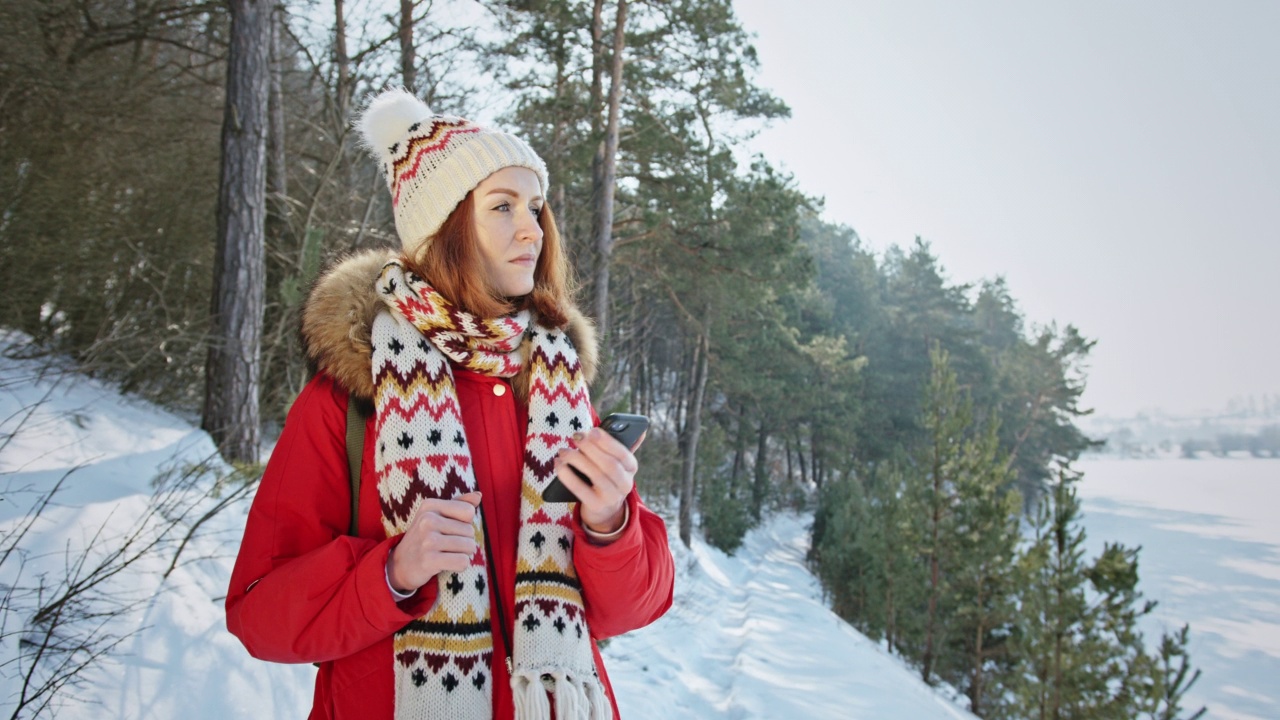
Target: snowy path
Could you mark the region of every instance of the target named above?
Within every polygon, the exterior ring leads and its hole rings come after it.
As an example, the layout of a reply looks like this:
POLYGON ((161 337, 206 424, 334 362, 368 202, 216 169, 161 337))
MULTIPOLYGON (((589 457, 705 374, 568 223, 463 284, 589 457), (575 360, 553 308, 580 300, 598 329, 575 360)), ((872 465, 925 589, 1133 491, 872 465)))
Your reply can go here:
POLYGON ((803 565, 809 537, 804 519, 787 514, 752 532, 733 558, 695 541, 693 550, 685 550, 673 534, 677 557, 676 601, 671 611, 655 625, 611 641, 605 652, 623 715, 635 718, 871 718, 898 717, 924 720, 974 717, 942 700, 912 673, 834 615, 822 601, 818 584, 803 565))

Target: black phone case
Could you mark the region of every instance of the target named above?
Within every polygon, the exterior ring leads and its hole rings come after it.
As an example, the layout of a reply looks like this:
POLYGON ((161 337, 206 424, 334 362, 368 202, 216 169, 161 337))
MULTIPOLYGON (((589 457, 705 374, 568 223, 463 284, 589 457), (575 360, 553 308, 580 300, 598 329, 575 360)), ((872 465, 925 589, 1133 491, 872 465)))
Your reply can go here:
MULTIPOLYGON (((625 446, 633 451, 650 424, 648 418, 642 415, 615 413, 606 417, 601 423, 600 427, 625 446)), ((542 494, 543 500, 549 502, 577 502, 578 498, 557 478, 553 478, 542 494)), ((589 479, 575 468, 569 468, 590 485, 589 479)))

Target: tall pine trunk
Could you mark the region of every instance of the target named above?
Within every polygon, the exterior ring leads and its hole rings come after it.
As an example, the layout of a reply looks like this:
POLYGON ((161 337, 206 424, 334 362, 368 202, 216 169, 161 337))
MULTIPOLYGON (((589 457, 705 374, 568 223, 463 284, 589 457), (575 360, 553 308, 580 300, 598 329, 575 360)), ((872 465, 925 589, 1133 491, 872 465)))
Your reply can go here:
POLYGON ((339 123, 345 122, 349 105, 351 89, 350 68, 350 59, 348 55, 344 0, 334 0, 334 7, 335 17, 333 55, 333 59, 337 72, 337 79, 335 91, 336 112, 339 123))
POLYGON ((895 592, 896 567, 894 562, 895 556, 895 549, 892 545, 891 539, 897 536, 892 527, 896 520, 895 513, 891 513, 882 507, 881 512, 882 530, 885 541, 883 552, 883 569, 885 581, 885 591, 884 596, 887 646, 891 652, 896 650, 898 638, 897 633, 897 606, 895 592))
MULTIPOLYGON (((980 616, 980 620, 976 623, 971 675, 969 691, 970 705, 970 711, 981 718, 982 712, 984 650, 985 634, 987 630, 985 616, 980 616)), ((984 583, 979 579, 976 602, 980 615, 986 599, 984 592, 984 583)))
POLYGON ((212 305, 212 337, 206 363, 206 383, 202 427, 210 433, 227 461, 254 462, 258 460, 260 353, 264 303, 264 257, 266 160, 271 38, 273 2, 266 0, 230 0, 231 34, 227 72, 225 112, 221 139, 222 161, 217 216, 217 237, 212 305))
POLYGON ((594 309, 602 345, 607 350, 609 343, 608 297, 610 280, 610 268, 613 245, 612 231, 616 176, 616 159, 618 142, 627 9, 627 0, 617 0, 616 21, 612 48, 611 81, 607 103, 607 119, 604 129, 604 135, 597 150, 596 161, 592 166, 600 169, 594 176, 595 185, 593 189, 594 211, 593 225, 597 265, 594 280, 594 309))
POLYGON ((927 605, 925 628, 925 646, 922 658, 921 674, 924 682, 930 682, 935 658, 935 643, 937 632, 938 603, 941 583, 939 552, 941 516, 942 478, 942 469, 940 461, 935 461, 932 471, 933 479, 933 494, 930 513, 929 590, 927 605))
POLYGON ((413 18, 413 13, 416 3, 412 0, 400 0, 400 10, 398 28, 398 38, 400 46, 401 75, 404 88, 411 93, 416 93, 416 49, 414 45, 413 18))
POLYGON ((679 498, 679 534, 686 547, 691 546, 692 526, 692 516, 694 500, 694 476, 698 446, 701 430, 701 416, 707 378, 709 348, 708 329, 704 327, 698 338, 698 343, 694 356, 694 379, 690 387, 689 409, 685 420, 685 441, 682 446, 685 452, 682 464, 681 484, 679 498))
POLYGON ((284 19, 283 9, 277 6, 271 14, 271 44, 268 155, 268 171, 267 190, 272 206, 268 221, 274 224, 273 238, 281 241, 288 233, 291 207, 288 199, 286 139, 282 68, 284 53, 281 42, 284 19))
POLYGON ((761 520, 762 510, 769 493, 769 477, 767 463, 767 449, 769 433, 768 416, 761 418, 757 434, 757 442, 752 490, 752 517, 757 521, 761 520))

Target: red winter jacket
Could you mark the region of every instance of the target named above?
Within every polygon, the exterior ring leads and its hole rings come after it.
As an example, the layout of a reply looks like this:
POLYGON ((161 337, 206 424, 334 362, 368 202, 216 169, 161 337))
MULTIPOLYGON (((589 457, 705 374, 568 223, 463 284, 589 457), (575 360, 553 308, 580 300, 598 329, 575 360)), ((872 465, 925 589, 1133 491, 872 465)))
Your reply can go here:
MULTIPOLYGON (((394 706, 392 638, 397 629, 426 613, 435 600, 435 584, 431 582, 406 601, 395 603, 384 574, 389 551, 401 538, 386 538, 381 522, 374 467, 374 419, 368 421, 362 464, 358 537, 349 537, 349 486, 345 440, 347 392, 326 370, 344 369, 320 358, 321 373, 309 382, 292 407, 253 502, 226 600, 227 625, 255 658, 279 662, 320 664, 310 718, 390 720, 394 706)), ((573 557, 581 585, 597 668, 618 718, 616 700, 594 641, 646 626, 671 606, 674 572, 664 521, 641 504, 634 490, 629 498, 630 520, 621 537, 607 546, 594 545, 577 526, 573 557)), ((495 556, 492 568, 505 608, 501 618, 514 619, 514 575, 526 410, 505 380, 455 369, 455 379, 485 519, 495 556)), ((502 632, 497 628, 499 613, 492 607, 494 717, 511 718, 514 712, 502 632)))

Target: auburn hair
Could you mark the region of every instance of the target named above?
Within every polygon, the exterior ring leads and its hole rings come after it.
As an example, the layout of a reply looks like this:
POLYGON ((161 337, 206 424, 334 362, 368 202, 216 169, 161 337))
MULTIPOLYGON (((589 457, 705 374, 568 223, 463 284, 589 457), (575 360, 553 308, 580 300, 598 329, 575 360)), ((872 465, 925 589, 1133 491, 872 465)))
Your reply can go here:
POLYGON ((550 205, 544 204, 537 220, 543 232, 542 247, 534 271, 534 288, 529 294, 516 298, 505 297, 489 282, 478 247, 479 240, 475 225, 473 192, 469 192, 446 219, 434 236, 417 247, 407 259, 411 268, 428 281, 434 289, 463 310, 481 318, 495 318, 530 308, 542 325, 560 328, 568 323, 568 311, 573 305, 574 281, 550 205))

